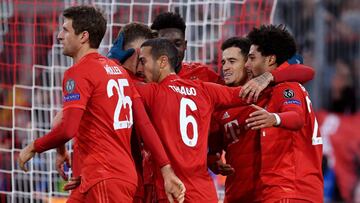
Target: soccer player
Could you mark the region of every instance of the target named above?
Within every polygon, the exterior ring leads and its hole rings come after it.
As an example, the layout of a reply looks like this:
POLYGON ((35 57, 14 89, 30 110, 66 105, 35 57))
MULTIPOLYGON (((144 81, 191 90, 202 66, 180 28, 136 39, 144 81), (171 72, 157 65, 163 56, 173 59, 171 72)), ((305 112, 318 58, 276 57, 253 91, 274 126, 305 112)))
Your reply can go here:
MULTIPOLYGON (((212 125, 209 141, 209 150, 208 163, 211 170, 217 174, 227 175, 225 186, 225 202, 258 202, 257 198, 261 193, 259 173, 260 159, 259 135, 256 131, 250 130, 246 127, 245 121, 250 113, 256 110, 250 106, 240 106, 232 108, 218 111, 213 114, 214 123, 219 125, 212 125), (223 149, 225 152, 226 164, 222 163, 220 157, 223 149)), ((222 68, 224 75, 225 84, 229 86, 235 86, 244 85, 250 79, 245 65, 250 46, 250 42, 247 38, 233 37, 224 41, 222 45, 222 68)), ((288 65, 294 63, 299 56, 295 56, 283 63, 280 68, 262 75, 268 75, 271 77, 258 77, 254 80, 262 80, 258 83, 266 87, 270 82, 275 83, 294 80, 301 82, 305 82, 312 79, 314 74, 312 68, 298 64, 288 65)), ((257 101, 257 105, 263 106, 269 98, 269 93, 271 93, 271 86, 263 93, 266 94, 257 101)))
POLYGON ((130 150, 130 136, 134 118, 144 140, 148 145, 152 153, 156 154, 156 160, 161 168, 165 182, 165 187, 168 193, 170 202, 173 194, 178 201, 183 201, 185 189, 180 180, 176 177, 171 168, 167 157, 159 139, 147 116, 140 98, 133 84, 125 70, 112 61, 100 55, 97 50, 106 30, 106 21, 102 13, 94 7, 84 6, 76 6, 65 9, 63 13, 64 19, 63 28, 57 38, 63 45, 63 54, 72 57, 75 64, 65 72, 63 85, 64 103, 61 123, 44 136, 25 147, 19 154, 19 167, 26 171, 25 163, 38 153, 61 146, 74 137, 76 137, 77 149, 77 155, 81 161, 81 183, 78 191, 84 194, 83 202, 114 202, 120 200, 124 202, 132 202, 137 183, 137 176, 130 150))
POLYGON ((159 37, 167 39, 174 43, 178 51, 178 55, 179 59, 178 63, 177 74, 180 77, 184 79, 198 79, 207 82, 213 82, 223 84, 222 78, 216 73, 204 64, 198 63, 187 63, 183 61, 187 47, 187 42, 185 36, 186 25, 184 21, 180 15, 176 13, 170 12, 166 12, 161 14, 160 14, 154 19, 151 29, 157 31, 159 37))
MULTIPOLYGON (((150 28, 146 25, 139 23, 133 22, 124 26, 121 30, 118 37, 114 43, 107 56, 121 63, 135 83, 143 82, 144 76, 142 72, 137 71, 139 63, 138 54, 141 44, 145 41, 154 37, 154 34, 150 28)), ((134 129, 132 134, 131 141, 131 145, 132 153, 135 163, 138 175, 138 185, 136 193, 134 197, 134 203, 149 202, 145 199, 150 197, 144 195, 149 193, 145 193, 145 188, 144 183, 148 183, 148 176, 153 172, 151 167, 143 167, 143 157, 148 156, 150 150, 145 150, 143 143, 140 137, 136 132, 136 129, 134 129)))
MULTIPOLYGON (((112 59, 123 66, 134 83, 142 82, 144 77, 141 72, 139 75, 137 71, 138 61, 138 51, 141 45, 145 40, 153 38, 154 34, 150 28, 143 24, 134 22, 125 25, 120 31, 118 36, 108 54, 108 58, 112 59)), ((137 190, 134 197, 134 202, 144 202, 144 194, 143 175, 151 173, 151 168, 142 168, 142 156, 146 156, 149 152, 144 150, 141 139, 136 133, 136 129, 133 129, 131 139, 131 146, 132 154, 138 174, 138 183, 137 190)), ((80 185, 81 179, 77 174, 80 163, 73 164, 73 176, 69 182, 64 187, 65 190, 73 190, 70 198, 76 199, 82 199, 81 194, 77 192, 77 186, 80 185), (75 194, 80 195, 80 197, 78 198, 75 194)), ((64 162, 69 163, 68 153, 65 151, 65 147, 63 147, 58 149, 57 157, 56 166, 59 173, 66 181, 67 179, 64 172, 64 162)), ((78 159, 75 153, 72 160, 76 161, 78 159)), ((61 117, 61 110, 56 117, 61 117)))
MULTIPOLYGON (((318 126, 309 96, 305 89, 301 84, 294 82, 286 82, 274 86, 269 100, 266 104, 266 109, 255 105, 256 111, 250 114, 250 117, 246 121, 248 127, 253 130, 260 130, 261 162, 260 166, 261 192, 261 202, 281 203, 286 202, 295 203, 309 203, 307 202, 319 203, 323 202, 323 178, 321 165, 322 161, 322 139, 319 134, 318 126)), ((262 74, 266 71, 270 71, 276 68, 290 57, 295 54, 296 50, 295 40, 283 26, 265 25, 259 28, 255 28, 248 34, 251 44, 248 59, 246 66, 249 67, 255 76, 262 74)))
MULTIPOLYGON (((208 173, 206 163, 208 134, 211 115, 215 108, 226 107, 243 104, 239 96, 240 87, 232 88, 212 83, 208 83, 197 80, 182 79, 175 74, 178 56, 177 50, 171 42, 165 39, 159 39, 147 40, 142 46, 140 53, 140 62, 143 64, 146 82, 150 82, 149 84, 137 86, 139 92, 149 115, 161 139, 175 172, 184 183, 187 189, 185 198, 185 202, 217 202, 217 196, 215 188, 211 178, 208 173)), ((159 170, 156 170, 156 186, 159 187, 162 181, 159 175, 159 170)), ((166 202, 166 198, 158 197, 156 202, 166 202)))

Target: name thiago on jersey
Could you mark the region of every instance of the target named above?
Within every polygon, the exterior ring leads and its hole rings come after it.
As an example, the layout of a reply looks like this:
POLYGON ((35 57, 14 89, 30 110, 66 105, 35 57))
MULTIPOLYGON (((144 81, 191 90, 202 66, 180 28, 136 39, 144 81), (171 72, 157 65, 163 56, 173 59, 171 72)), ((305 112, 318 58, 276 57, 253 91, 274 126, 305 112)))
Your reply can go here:
POLYGON ((180 94, 189 96, 191 95, 196 96, 197 92, 196 94, 196 89, 194 87, 190 87, 178 86, 169 85, 170 88, 175 92, 180 93, 180 94))

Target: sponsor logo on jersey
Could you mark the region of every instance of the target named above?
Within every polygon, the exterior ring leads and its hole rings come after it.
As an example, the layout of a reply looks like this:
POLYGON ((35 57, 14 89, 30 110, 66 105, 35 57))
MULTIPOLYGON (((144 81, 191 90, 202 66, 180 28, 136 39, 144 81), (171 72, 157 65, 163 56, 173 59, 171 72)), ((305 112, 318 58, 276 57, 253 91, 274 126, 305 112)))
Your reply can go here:
POLYGON ((80 94, 76 93, 72 94, 68 94, 63 97, 63 101, 66 102, 80 100, 80 94))
POLYGON ((296 95, 295 94, 294 91, 290 89, 285 89, 287 90, 284 90, 283 94, 285 98, 289 98, 287 99, 292 98, 296 95))
POLYGON ((298 100, 292 99, 288 99, 290 100, 286 100, 284 103, 285 105, 290 104, 302 105, 300 104, 302 103, 298 100))
POLYGON ((226 119, 230 117, 230 116, 228 112, 225 112, 223 115, 222 119, 226 119))
POLYGON ((72 79, 68 79, 65 84, 65 89, 68 94, 71 94, 75 88, 75 81, 72 79))

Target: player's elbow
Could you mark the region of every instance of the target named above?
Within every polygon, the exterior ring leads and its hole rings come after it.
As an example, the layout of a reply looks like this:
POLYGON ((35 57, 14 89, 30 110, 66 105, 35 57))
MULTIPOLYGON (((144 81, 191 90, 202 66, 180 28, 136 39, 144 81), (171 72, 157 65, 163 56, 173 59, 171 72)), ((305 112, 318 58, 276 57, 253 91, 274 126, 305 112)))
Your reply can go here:
POLYGON ((65 141, 66 139, 66 142, 72 139, 76 134, 77 130, 71 126, 66 125, 66 123, 62 122, 60 125, 60 133, 62 136, 65 141))
POLYGON ((279 113, 280 119, 281 117, 281 122, 280 127, 291 130, 299 130, 303 127, 305 122, 304 117, 300 112, 294 111, 289 111, 287 112, 279 113))
POLYGON ((296 119, 295 119, 293 127, 293 130, 300 130, 304 125, 304 119, 300 117, 296 119))

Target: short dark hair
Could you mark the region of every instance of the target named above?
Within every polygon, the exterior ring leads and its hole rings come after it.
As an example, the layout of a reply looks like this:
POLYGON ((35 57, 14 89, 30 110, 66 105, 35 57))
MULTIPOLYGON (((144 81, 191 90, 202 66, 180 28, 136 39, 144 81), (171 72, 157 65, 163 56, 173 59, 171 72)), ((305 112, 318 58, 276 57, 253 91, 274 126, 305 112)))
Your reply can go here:
POLYGON ((251 44, 250 45, 250 40, 246 38, 242 37, 231 37, 223 42, 221 48, 222 51, 231 47, 236 47, 240 49, 242 55, 246 58, 247 58, 251 44))
POLYGON ((90 6, 86 6, 76 6, 70 7, 64 10, 63 16, 72 20, 72 26, 74 30, 76 35, 80 34, 81 32, 86 31, 89 33, 89 40, 91 48, 98 48, 105 34, 106 30, 106 26, 107 22, 102 12, 97 8, 90 6))
POLYGON ((127 24, 120 30, 119 35, 122 33, 124 34, 124 48, 136 40, 142 38, 146 39, 151 39, 155 36, 154 35, 151 29, 146 25, 141 23, 133 22, 128 24, 127 24))
POLYGON ((281 64, 293 56, 296 52, 296 45, 294 37, 287 31, 285 25, 277 25, 279 26, 271 25, 263 25, 259 28, 255 28, 249 33, 247 37, 251 42, 251 44, 259 46, 257 50, 264 56, 276 55, 276 62, 279 66, 281 64))
POLYGON ((155 18, 151 27, 152 30, 159 30, 169 28, 175 28, 181 30, 181 31, 185 37, 185 35, 186 25, 183 19, 178 13, 170 12, 166 12, 160 14, 155 18))
POLYGON ((166 39, 162 38, 154 38, 156 39, 151 39, 144 42, 141 46, 142 47, 151 47, 151 54, 153 58, 153 59, 157 60, 159 57, 164 55, 168 57, 170 66, 171 66, 171 69, 177 73, 180 70, 177 70, 178 56, 178 52, 174 44, 170 41, 166 39))

